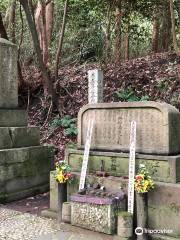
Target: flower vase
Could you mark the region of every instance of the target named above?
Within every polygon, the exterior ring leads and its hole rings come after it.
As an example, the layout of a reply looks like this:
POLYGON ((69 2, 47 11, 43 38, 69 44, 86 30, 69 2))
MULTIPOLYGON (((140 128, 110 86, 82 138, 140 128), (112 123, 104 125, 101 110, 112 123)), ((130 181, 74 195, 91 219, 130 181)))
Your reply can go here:
POLYGON ((64 202, 67 202, 67 183, 58 183, 58 221, 61 222, 62 222, 62 207, 64 202))
POLYGON ((147 240, 148 238, 148 236, 146 232, 145 233, 145 229, 147 229, 148 225, 148 193, 137 193, 136 191, 136 202, 137 220, 137 227, 138 229, 136 233, 137 237, 137 240, 147 240))

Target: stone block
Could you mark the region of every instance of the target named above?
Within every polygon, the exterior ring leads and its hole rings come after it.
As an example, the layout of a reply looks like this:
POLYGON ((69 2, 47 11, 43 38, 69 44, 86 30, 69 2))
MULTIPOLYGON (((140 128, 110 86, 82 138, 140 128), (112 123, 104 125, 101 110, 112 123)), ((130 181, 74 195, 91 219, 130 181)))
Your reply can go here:
POLYGON ((40 142, 40 138, 39 129, 38 127, 0 127, 0 149, 6 149, 32 146, 38 146, 40 142))
POLYGON ((62 221, 66 223, 71 223, 71 203, 69 202, 64 202, 62 208, 62 221))
MULTIPOLYGON (((180 239, 180 203, 179 199, 180 193, 180 184, 162 183, 158 183, 156 186, 155 190, 150 193, 149 192, 148 205, 148 219, 149 229, 163 230, 164 229, 169 230, 172 232, 167 234, 170 237, 174 237, 178 239, 180 239)), ((171 238, 166 238, 169 239, 171 238)))
POLYGON ((128 238, 132 237, 133 233, 133 215, 127 212, 120 212, 118 215, 117 233, 117 235, 123 238, 128 238))
POLYGON ((47 146, 39 146, 35 147, 18 148, 5 150, 0 150, 0 201, 1 203, 4 195, 4 201, 9 201, 9 199, 13 200, 13 196, 19 197, 16 195, 20 192, 19 196, 25 197, 28 193, 28 189, 35 189, 38 191, 41 187, 49 185, 49 173, 51 169, 53 160, 52 149, 47 146))
POLYGON ((0 109, 0 127, 18 127, 27 126, 27 114, 25 110, 15 109, 0 109))
POLYGON ((4 39, 0 38, 0 60, 1 58, 0 65, 0 108, 13 108, 18 106, 18 91, 17 70, 17 46, 8 41, 4 39))
POLYGON ((55 171, 51 171, 50 174, 50 209, 53 211, 57 211, 58 209, 58 184, 55 179, 55 171))
POLYGON ((71 195, 71 224, 73 225, 82 227, 91 230, 108 234, 112 234, 116 233, 117 227, 117 214, 118 210, 125 210, 124 207, 124 200, 123 200, 117 204, 113 199, 99 199, 97 196, 92 202, 87 201, 89 197, 85 196, 85 197, 81 196, 81 199, 75 195, 71 195))
POLYGON ((120 102, 116 103, 106 103, 90 104, 83 107, 78 114, 78 148, 84 148, 88 126, 89 119, 94 119, 95 122, 92 136, 91 149, 99 150, 127 152, 129 151, 130 139, 130 125, 131 121, 137 121, 137 131, 136 152, 141 153, 168 155, 180 153, 180 114, 178 110, 172 106, 166 103, 148 102, 120 102))
MULTIPOLYGON (((156 181, 176 183, 176 182, 180 182, 180 155, 174 156, 162 156, 154 155, 136 154, 136 165, 143 164, 147 167, 151 174, 153 179, 156 181)), ((94 151, 90 151, 89 161, 88 168, 89 173, 93 173, 100 170, 101 162, 103 159, 104 163, 104 169, 109 175, 121 177, 128 176, 129 154, 123 153, 104 152, 94 151)), ((84 152, 80 150, 68 149, 66 152, 66 159, 72 167, 72 170, 76 172, 80 172, 81 170, 84 152)))

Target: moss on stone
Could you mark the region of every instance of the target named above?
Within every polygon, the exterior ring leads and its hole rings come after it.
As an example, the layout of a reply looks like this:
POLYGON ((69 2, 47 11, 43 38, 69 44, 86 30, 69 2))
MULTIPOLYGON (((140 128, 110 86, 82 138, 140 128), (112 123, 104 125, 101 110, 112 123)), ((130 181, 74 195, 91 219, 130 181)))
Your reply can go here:
POLYGON ((130 213, 126 211, 119 211, 118 214, 118 216, 120 216, 124 218, 125 217, 130 217, 134 216, 130 213))
POLYGON ((1 204, 6 203, 7 198, 7 194, 4 193, 0 193, 0 202, 1 204))

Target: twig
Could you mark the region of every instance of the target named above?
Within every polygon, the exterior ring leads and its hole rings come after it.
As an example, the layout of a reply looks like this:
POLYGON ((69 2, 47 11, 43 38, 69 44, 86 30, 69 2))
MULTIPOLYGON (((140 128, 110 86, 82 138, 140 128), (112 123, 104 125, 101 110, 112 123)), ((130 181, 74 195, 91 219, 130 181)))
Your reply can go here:
POLYGON ((28 96, 27 109, 27 113, 29 111, 30 99, 30 90, 28 86, 28 96))
POLYGON ((52 99, 51 102, 48 112, 47 117, 44 123, 40 129, 42 129, 46 124, 48 120, 52 110, 52 99))

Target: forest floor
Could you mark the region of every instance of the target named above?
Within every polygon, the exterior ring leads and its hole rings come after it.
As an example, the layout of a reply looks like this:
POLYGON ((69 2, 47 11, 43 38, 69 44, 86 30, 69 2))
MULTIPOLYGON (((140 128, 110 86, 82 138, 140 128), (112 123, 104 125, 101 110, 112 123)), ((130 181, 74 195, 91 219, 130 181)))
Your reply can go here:
MULTIPOLYGON (((74 118, 77 118, 77 114, 80 108, 87 103, 88 97, 88 84, 87 71, 96 68, 101 68, 104 73, 104 102, 141 100, 145 99, 153 101, 167 102, 173 105, 180 110, 180 58, 171 53, 160 53, 162 54, 157 54, 130 60, 122 63, 118 65, 114 64, 109 64, 105 67, 102 67, 97 64, 87 64, 62 67, 59 71, 59 76, 58 81, 56 84, 62 111, 64 116, 69 115, 74 118)), ((24 69, 24 76, 28 87, 24 90, 20 92, 20 101, 22 106, 26 106, 28 108, 29 124, 32 125, 40 126, 41 134, 41 143, 55 144, 56 152, 56 160, 63 159, 65 146, 69 143, 76 143, 76 136, 67 136, 63 127, 51 124, 54 119, 60 119, 58 112, 54 112, 48 115, 49 106, 45 105, 42 97, 41 74, 33 67, 28 67, 28 69, 24 69)))

